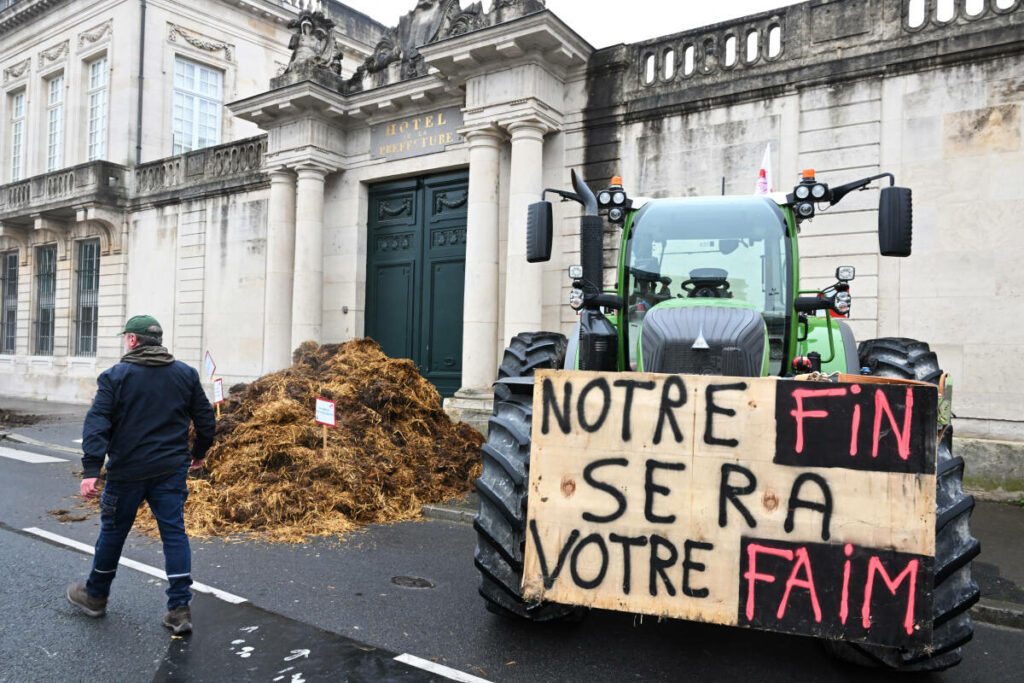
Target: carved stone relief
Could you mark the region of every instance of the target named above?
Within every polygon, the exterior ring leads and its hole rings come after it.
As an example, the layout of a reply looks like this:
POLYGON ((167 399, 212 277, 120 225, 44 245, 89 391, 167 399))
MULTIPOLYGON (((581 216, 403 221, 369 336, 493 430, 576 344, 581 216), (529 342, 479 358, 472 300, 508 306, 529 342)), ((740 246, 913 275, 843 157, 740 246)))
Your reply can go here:
POLYGON ((345 88, 346 92, 356 92, 423 75, 427 70, 418 48, 424 45, 517 18, 545 8, 545 0, 496 0, 488 13, 483 11, 481 1, 462 9, 460 0, 419 0, 414 9, 401 18, 398 25, 390 30, 347 82, 345 88))
POLYGON ((84 47, 90 44, 96 43, 110 36, 112 31, 112 19, 107 21, 88 30, 83 32, 78 35, 78 44, 79 48, 84 47))
POLYGON ((284 73, 312 67, 326 68, 339 76, 341 72, 342 51, 337 47, 333 31, 335 24, 330 18, 320 12, 303 11, 298 18, 288 23, 288 28, 296 30, 289 41, 289 47, 292 51, 291 59, 284 73))
POLYGON ((31 62, 30 58, 29 58, 4 69, 4 82, 7 83, 23 76, 27 71, 31 62))
POLYGON ((179 38, 192 47, 209 52, 223 52, 224 59, 229 62, 233 61, 234 46, 228 43, 210 38, 196 32, 169 22, 168 23, 169 30, 167 39, 171 42, 176 42, 179 38))
POLYGON ((64 60, 67 56, 69 47, 69 40, 66 40, 46 50, 42 51, 39 55, 39 66, 43 67, 49 64, 64 60))

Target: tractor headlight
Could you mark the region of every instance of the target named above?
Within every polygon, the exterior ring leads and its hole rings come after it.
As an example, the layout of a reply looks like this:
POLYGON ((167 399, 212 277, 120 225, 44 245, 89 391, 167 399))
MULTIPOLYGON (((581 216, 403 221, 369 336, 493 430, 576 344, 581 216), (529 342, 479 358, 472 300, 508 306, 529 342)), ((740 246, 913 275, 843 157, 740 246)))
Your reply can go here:
POLYGON ((825 185, 820 184, 816 184, 811 187, 811 194, 815 199, 819 200, 824 199, 827 193, 827 189, 825 185))
POLYGON ((613 194, 611 199, 614 204, 619 205, 624 204, 626 196, 624 192, 618 191, 613 194))
POLYGON ((855 270, 854 266, 839 266, 836 270, 835 276, 838 281, 843 282, 848 282, 854 280, 855 276, 855 270))
POLYGON ((616 206, 609 209, 608 216, 609 220, 613 222, 618 222, 622 220, 624 213, 622 208, 616 206))
POLYGON ((813 216, 814 210, 814 205, 808 202, 804 202, 797 205, 797 212, 801 217, 806 218, 813 216))
POLYGON ((578 310, 582 308, 584 295, 582 290, 578 288, 574 288, 570 290, 569 303, 570 307, 574 310, 578 310))
POLYGON ((610 192, 606 191, 600 191, 597 197, 599 204, 604 205, 609 204, 612 200, 612 196, 610 192))
POLYGON ((801 200, 806 199, 810 196, 810 188, 806 185, 801 184, 797 186, 794 191, 796 198, 801 200))
POLYGON ((838 313, 845 315, 849 314, 851 308, 852 298, 848 291, 837 292, 834 298, 834 310, 838 313))
POLYGON ((570 279, 575 280, 581 279, 583 276, 583 270, 581 265, 572 265, 568 267, 568 274, 570 279))

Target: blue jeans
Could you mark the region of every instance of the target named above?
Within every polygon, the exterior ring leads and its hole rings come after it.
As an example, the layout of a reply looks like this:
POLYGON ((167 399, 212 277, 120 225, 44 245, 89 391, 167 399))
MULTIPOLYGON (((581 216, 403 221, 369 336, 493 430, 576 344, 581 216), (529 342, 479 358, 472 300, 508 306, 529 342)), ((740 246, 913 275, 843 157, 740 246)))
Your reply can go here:
POLYGON ((96 545, 93 566, 86 585, 87 592, 94 597, 108 598, 125 540, 133 525, 139 507, 143 501, 147 502, 159 528, 165 559, 165 570, 170 584, 166 592, 168 599, 168 610, 187 605, 192 597, 189 587, 192 583, 190 574, 191 552, 184 524, 184 505, 188 495, 186 480, 189 464, 187 462, 175 472, 157 477, 133 481, 107 481, 100 499, 101 529, 96 545))

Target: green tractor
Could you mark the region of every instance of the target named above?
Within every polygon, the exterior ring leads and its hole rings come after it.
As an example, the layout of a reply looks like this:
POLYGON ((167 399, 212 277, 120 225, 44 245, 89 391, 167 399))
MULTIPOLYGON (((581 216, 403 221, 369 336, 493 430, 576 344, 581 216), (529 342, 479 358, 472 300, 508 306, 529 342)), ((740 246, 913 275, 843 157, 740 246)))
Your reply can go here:
MULTIPOLYGON (((535 370, 550 369, 784 378, 817 373, 817 378, 837 373, 869 375, 938 383, 943 374, 928 344, 905 338, 880 338, 857 343, 844 317, 850 312, 854 267, 838 267, 835 284, 822 290, 800 290, 798 239, 801 224, 822 208, 885 177, 890 183, 880 191, 878 226, 881 255, 902 257, 911 255, 911 190, 894 186, 893 175, 885 173, 831 188, 808 170, 790 194, 642 199, 628 197, 619 178, 595 193, 573 172, 573 190, 547 190, 528 211, 527 258, 531 263, 550 260, 553 229, 551 203, 543 198, 548 192, 581 204, 580 235, 581 265, 568 268, 572 284, 570 304, 580 315, 570 338, 554 332, 524 332, 513 337, 499 368, 488 438, 482 449, 483 471, 476 483, 480 501, 474 525, 478 535, 475 562, 481 576, 480 592, 490 610, 508 617, 532 621, 580 619, 585 607, 523 599, 524 548, 526 541, 535 370), (606 222, 622 229, 615 281, 606 290, 603 247, 606 222)), ((839 640, 823 641, 832 654, 848 661, 902 671, 938 671, 961 660, 961 646, 974 635, 969 610, 980 594, 971 576, 971 560, 981 551, 968 526, 974 500, 962 491, 963 461, 951 454, 952 434, 947 403, 938 420, 934 576, 931 643, 910 649, 839 640)))

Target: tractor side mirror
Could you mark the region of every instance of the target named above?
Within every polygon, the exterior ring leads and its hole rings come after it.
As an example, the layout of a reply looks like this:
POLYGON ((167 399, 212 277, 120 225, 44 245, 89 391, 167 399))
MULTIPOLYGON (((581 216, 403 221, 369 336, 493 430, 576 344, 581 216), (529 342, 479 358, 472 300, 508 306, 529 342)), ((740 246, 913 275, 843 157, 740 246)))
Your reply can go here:
POLYGON ((912 229, 912 198, 910 188, 893 187, 882 188, 880 194, 878 217, 879 244, 880 252, 883 256, 905 257, 911 255, 912 229))
POLYGON ((552 204, 548 201, 540 201, 529 205, 527 220, 527 237, 526 254, 528 262, 533 263, 550 261, 553 236, 552 204))

